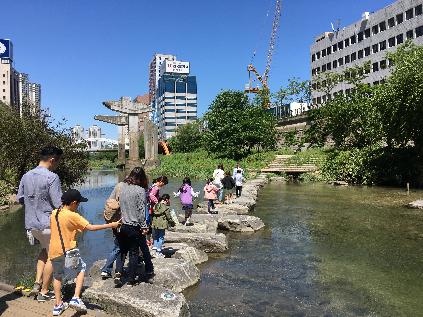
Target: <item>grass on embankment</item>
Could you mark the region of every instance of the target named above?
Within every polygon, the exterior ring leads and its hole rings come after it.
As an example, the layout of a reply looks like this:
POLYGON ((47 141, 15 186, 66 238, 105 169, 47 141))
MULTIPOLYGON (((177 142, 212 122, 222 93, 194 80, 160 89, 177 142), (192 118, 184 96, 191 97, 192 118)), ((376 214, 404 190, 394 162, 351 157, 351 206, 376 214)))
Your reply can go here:
MULTIPOLYGON (((187 176, 194 179, 204 179, 211 178, 218 164, 223 164, 225 171, 230 171, 232 175, 232 172, 236 164, 235 160, 214 157, 203 151, 197 151, 199 152, 187 153, 176 153, 166 156, 160 156, 161 166, 148 173, 154 176, 165 175, 169 177, 177 177, 182 178, 187 176)), ((244 169, 246 178, 250 178, 255 176, 256 172, 265 167, 272 161, 273 161, 277 152, 270 152, 254 153, 240 161, 240 165, 244 169)))

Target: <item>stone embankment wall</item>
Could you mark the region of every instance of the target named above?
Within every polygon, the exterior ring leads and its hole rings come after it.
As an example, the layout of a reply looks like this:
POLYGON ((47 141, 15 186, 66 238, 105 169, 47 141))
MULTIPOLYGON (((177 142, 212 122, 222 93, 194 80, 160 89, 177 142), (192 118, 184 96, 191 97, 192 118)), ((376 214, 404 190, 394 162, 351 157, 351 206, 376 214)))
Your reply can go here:
MULTIPOLYGON (((163 251, 167 258, 153 258, 156 276, 153 284, 141 283, 132 287, 115 288, 112 280, 102 280, 100 276, 100 270, 105 260, 96 262, 90 271, 91 283, 83 295, 90 303, 98 305, 107 312, 116 316, 183 317, 190 316, 189 308, 185 298, 181 292, 185 289, 198 283, 200 279, 200 270, 195 266, 208 260, 207 253, 220 253, 228 250, 227 236, 219 231, 253 232, 264 228, 264 223, 257 217, 247 214, 254 209, 260 188, 269 182, 266 175, 260 174, 256 179, 250 180, 244 184, 242 195, 231 204, 222 205, 217 208, 218 214, 208 214, 206 206, 200 206, 192 217, 194 225, 190 226, 177 225, 166 232, 165 243, 163 251)), ((143 274, 143 267, 139 267, 140 273, 143 274)))

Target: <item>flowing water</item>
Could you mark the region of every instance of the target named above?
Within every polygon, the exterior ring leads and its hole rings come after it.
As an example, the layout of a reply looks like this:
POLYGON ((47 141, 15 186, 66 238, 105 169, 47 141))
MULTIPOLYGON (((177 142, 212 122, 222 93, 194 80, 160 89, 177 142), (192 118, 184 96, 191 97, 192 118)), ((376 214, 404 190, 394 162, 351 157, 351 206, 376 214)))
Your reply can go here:
MULTIPOLYGON (((230 250, 226 254, 211 256, 209 261, 201 266, 201 283, 185 291, 193 316, 423 316, 423 216, 422 212, 403 208, 404 203, 423 197, 423 192, 415 192, 407 196, 403 190, 384 188, 348 187, 332 187, 327 185, 311 184, 298 185, 294 184, 272 183, 261 190, 254 214, 262 218, 266 225, 265 229, 253 234, 228 234, 230 250)), ((0 215, 0 281, 14 284, 21 276, 34 270, 34 259, 38 250, 28 245, 23 228, 23 211, 0 215)), ((89 202, 83 204, 80 212, 92 223, 102 223, 102 207, 118 178, 115 172, 93 172, 80 190, 89 198, 89 202)), ((111 231, 87 232, 80 237, 79 244, 82 254, 89 264, 105 256, 110 251, 111 231)), ((178 188, 180 180, 173 180, 162 192, 170 193, 178 188)), ((194 182, 194 189, 201 190, 203 184, 194 182)), ((179 209, 179 205, 174 201, 174 206, 179 209)))

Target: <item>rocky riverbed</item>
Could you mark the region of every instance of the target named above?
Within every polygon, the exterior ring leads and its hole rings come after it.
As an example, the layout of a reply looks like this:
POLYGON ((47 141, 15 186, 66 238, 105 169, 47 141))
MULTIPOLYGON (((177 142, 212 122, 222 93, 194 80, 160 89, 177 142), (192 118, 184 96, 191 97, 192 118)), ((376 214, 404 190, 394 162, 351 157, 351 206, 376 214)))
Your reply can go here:
MULTIPOLYGON (((182 291, 199 282, 200 278, 200 270, 195 266, 208 260, 207 253, 221 253, 228 250, 227 236, 221 231, 248 232, 254 232, 263 228, 264 224, 260 218, 247 214, 254 209, 260 188, 268 183, 268 177, 260 174, 257 178, 246 182, 243 188, 242 196, 230 204, 221 205, 217 208, 218 214, 208 214, 205 206, 200 206, 192 216, 193 226, 178 225, 167 231, 163 253, 167 257, 153 259, 156 275, 153 284, 141 283, 132 287, 115 288, 112 280, 102 280, 100 276, 100 269, 105 260, 95 262, 90 272, 90 284, 83 295, 90 303, 98 305, 111 314, 118 316, 133 316, 131 315, 154 317, 190 316, 189 308, 182 291)), ((139 271, 140 277, 144 273, 141 265, 139 271)))

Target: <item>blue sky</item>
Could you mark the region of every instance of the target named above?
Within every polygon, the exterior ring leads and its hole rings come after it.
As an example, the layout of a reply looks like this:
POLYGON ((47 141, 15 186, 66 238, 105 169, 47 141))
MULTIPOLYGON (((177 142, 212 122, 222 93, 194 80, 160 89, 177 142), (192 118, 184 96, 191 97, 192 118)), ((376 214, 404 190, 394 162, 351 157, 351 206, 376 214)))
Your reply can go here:
MULTIPOLYGON (((95 122, 93 115, 110 113, 101 104, 102 100, 117 99, 121 96, 131 96, 142 95, 148 91, 148 65, 155 52, 176 54, 177 59, 191 62, 191 73, 197 76, 199 113, 203 114, 217 93, 223 89, 242 89, 248 80, 246 67, 251 60, 253 50, 257 51, 254 61, 259 71, 263 71, 271 28, 274 0, 181 0, 177 1, 115 0, 1 0, 0 37, 13 40, 15 67, 18 71, 29 73, 30 79, 42 84, 42 105, 49 108, 54 118, 66 118, 69 126, 80 124, 86 128, 95 122)), ((315 36, 330 29, 330 23, 340 19, 342 27, 358 20, 364 11, 375 11, 393 2, 393 0, 284 0, 279 35, 269 80, 271 90, 276 90, 292 77, 309 78, 309 49, 315 36)), ((98 123, 108 137, 117 137, 117 130, 114 126, 98 123)))

